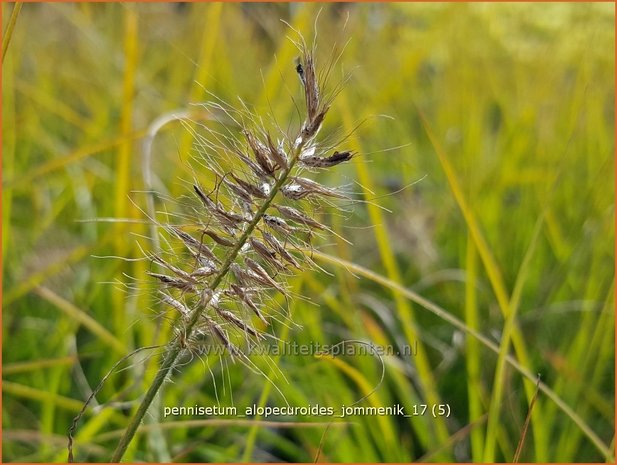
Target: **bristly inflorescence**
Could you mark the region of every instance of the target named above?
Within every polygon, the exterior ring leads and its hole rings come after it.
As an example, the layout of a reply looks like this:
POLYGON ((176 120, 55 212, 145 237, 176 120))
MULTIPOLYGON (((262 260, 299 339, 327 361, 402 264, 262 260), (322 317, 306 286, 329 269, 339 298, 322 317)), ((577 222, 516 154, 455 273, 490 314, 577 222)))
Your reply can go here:
POLYGON ((350 160, 354 154, 350 151, 336 151, 331 147, 323 148, 317 137, 336 92, 324 97, 323 86, 330 69, 319 75, 315 69, 314 47, 309 49, 304 42, 298 44, 301 54, 295 66, 304 94, 304 118, 295 133, 287 134, 278 127, 276 136, 267 130, 260 119, 243 105, 239 110, 217 102, 205 105, 222 113, 238 128, 219 132, 206 128, 207 136, 194 134, 203 159, 200 168, 208 171, 215 182, 209 188, 194 180, 192 188, 194 207, 188 224, 163 224, 169 242, 181 245, 165 253, 151 254, 150 259, 159 269, 148 273, 159 283, 160 301, 179 315, 178 334, 187 350, 215 341, 226 347, 232 355, 243 355, 238 340, 250 344, 263 338, 272 318, 276 318, 272 296, 279 292, 287 300, 290 296, 285 280, 294 270, 301 270, 307 259, 302 251, 308 249, 312 237, 331 230, 313 215, 323 200, 349 198, 339 189, 325 186, 306 177, 306 172, 330 168, 350 160))
MULTIPOLYGON (((291 296, 284 278, 311 261, 304 252, 311 247, 311 239, 316 235, 332 231, 313 215, 320 205, 334 199, 350 199, 339 189, 325 186, 307 177, 304 172, 330 168, 354 158, 352 151, 335 151, 333 146, 320 143, 317 137, 333 99, 341 87, 325 95, 324 87, 335 60, 319 75, 315 69, 314 45, 310 50, 302 39, 297 45, 301 53, 295 68, 304 92, 305 108, 301 123, 295 132, 287 133, 276 123, 276 133, 270 132, 258 117, 241 102, 239 110, 217 101, 203 105, 210 113, 225 115, 226 130, 218 131, 204 124, 205 136, 194 131, 195 122, 185 124, 193 134, 201 157, 198 161, 208 176, 215 180, 211 187, 196 179, 192 184, 193 207, 189 214, 180 213, 174 217, 186 220, 162 223, 154 219, 153 204, 148 205, 154 230, 161 227, 166 250, 160 250, 157 234, 152 237, 154 251, 147 255, 154 269, 148 273, 158 285, 157 295, 161 303, 177 315, 174 338, 167 345, 159 368, 119 441, 110 461, 120 462, 161 387, 181 361, 181 355, 218 342, 233 356, 252 366, 241 344, 251 345, 265 338, 272 319, 277 318, 271 295, 280 294, 288 301, 291 296)), ((69 429, 68 461, 73 462, 73 435, 86 408, 103 384, 104 379, 87 400, 69 429)), ((151 350, 161 346, 151 346, 134 351, 113 367, 142 350, 151 350)))

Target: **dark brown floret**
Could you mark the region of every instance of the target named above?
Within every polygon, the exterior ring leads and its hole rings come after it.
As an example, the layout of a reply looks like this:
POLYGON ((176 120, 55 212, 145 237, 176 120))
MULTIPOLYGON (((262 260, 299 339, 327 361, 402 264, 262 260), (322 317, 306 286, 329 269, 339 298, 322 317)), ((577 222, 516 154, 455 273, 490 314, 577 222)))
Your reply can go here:
POLYGON ((267 175, 272 176, 274 175, 275 169, 274 165, 270 162, 269 157, 268 148, 252 134, 249 130, 245 129, 243 132, 259 166, 267 175))

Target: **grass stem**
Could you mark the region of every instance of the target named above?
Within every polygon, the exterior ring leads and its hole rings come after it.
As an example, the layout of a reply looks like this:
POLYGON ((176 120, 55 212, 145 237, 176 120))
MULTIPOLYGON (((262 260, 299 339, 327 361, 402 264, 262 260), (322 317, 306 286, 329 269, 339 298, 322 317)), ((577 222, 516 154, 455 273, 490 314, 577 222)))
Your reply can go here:
POLYGON ((22 2, 16 2, 10 17, 6 32, 5 32, 2 45, 2 64, 4 61, 13 32, 18 16, 22 7, 22 2))
MULTIPOLYGON (((134 436, 146 413, 165 380, 170 374, 174 367, 177 359, 183 349, 181 341, 173 341, 154 379, 137 410, 131 419, 112 456, 111 462, 120 462, 134 436)), ((220 270, 208 288, 212 291, 216 290, 229 270, 231 265, 246 242, 250 237, 282 186, 286 181, 302 150, 302 143, 295 148, 288 167, 281 172, 269 195, 262 204, 227 257, 220 270)), ((190 337, 194 328, 202 314, 204 309, 200 311, 194 311, 186 325, 185 330, 186 338, 190 337)))

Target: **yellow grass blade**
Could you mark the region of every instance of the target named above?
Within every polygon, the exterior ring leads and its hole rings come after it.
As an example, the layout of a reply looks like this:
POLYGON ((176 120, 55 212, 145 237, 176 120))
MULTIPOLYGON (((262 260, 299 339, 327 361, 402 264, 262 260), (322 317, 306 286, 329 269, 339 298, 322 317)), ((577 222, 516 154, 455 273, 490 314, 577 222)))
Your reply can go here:
MULTIPOLYGON (((203 5, 194 4, 192 7, 202 9, 207 9, 205 15, 205 23, 208 27, 204 27, 200 45, 200 51, 193 77, 192 86, 189 92, 189 99, 188 103, 196 103, 202 101, 203 99, 210 100, 210 96, 204 95, 204 89, 208 91, 208 86, 210 81, 209 77, 213 75, 214 71, 212 67, 213 58, 221 20, 221 16, 224 4, 219 2, 203 5)), ((193 130, 186 130, 181 134, 178 149, 180 154, 185 154, 189 153, 193 139, 193 130)))
POLYGON ((12 37, 17 18, 19 14, 22 7, 22 2, 15 2, 8 25, 6 30, 3 35, 2 50, 2 62, 3 64, 12 37))
MULTIPOLYGON (((410 345, 417 341, 418 345, 417 353, 414 361, 418 372, 418 377, 422 381, 426 402, 430 404, 442 404, 440 398, 426 351, 416 330, 416 322, 413 309, 405 299, 398 293, 394 291, 393 296, 406 339, 410 345)), ((368 203, 367 208, 375 236, 376 241, 388 278, 397 283, 402 283, 400 271, 391 247, 391 242, 381 210, 374 204, 368 203)), ((339 101, 345 131, 351 134, 348 141, 352 150, 362 154, 361 144, 353 132, 354 124, 347 98, 342 94, 339 101)), ((363 162, 354 164, 366 198, 370 198, 376 190, 368 168, 363 162)), ((434 423, 436 437, 440 443, 447 441, 450 435, 442 418, 437 418, 434 423)))
MULTIPOLYGON (((238 426, 244 426, 252 428, 256 426, 272 429, 301 428, 311 429, 312 428, 323 428, 327 426, 340 428, 349 426, 349 422, 342 421, 328 422, 303 422, 275 421, 248 419, 207 419, 203 420, 183 420, 163 422, 155 425, 153 424, 141 426, 139 431, 142 433, 150 432, 153 428, 159 428, 166 431, 190 429, 190 428, 201 429, 208 427, 219 427, 224 428, 238 426)), ((101 442, 117 439, 122 436, 123 430, 121 429, 100 434, 95 438, 101 442)))
MULTIPOLYGON (((453 195, 462 213, 471 236, 478 251, 492 287, 500 309, 506 321, 512 312, 512 308, 506 287, 499 267, 482 233, 478 222, 473 211, 469 205, 453 168, 441 145, 434 135, 428 122, 422 112, 418 110, 424 128, 437 155, 453 195)), ((497 412, 489 416, 483 462, 494 462, 495 444, 498 429, 494 426, 497 419, 497 412)), ((518 358, 523 366, 530 366, 530 360, 521 332, 511 322, 512 342, 518 358)), ((534 444, 537 459, 542 461, 546 454, 546 446, 540 425, 533 421, 534 444)), ((494 386, 493 399, 493 411, 499 407, 501 402, 501 381, 494 386)), ((530 403, 535 391, 533 383, 524 383, 526 395, 530 403)), ((541 415, 539 405, 534 409, 533 420, 539 419, 541 415)), ((508 348, 509 337, 504 340, 501 358, 508 348)), ((503 368, 503 364, 498 363, 498 371, 503 368)), ((499 372, 499 380, 503 380, 503 373, 499 372)))
POLYGON ((128 350, 126 346, 118 339, 93 318, 70 302, 55 293, 50 289, 43 286, 39 286, 33 291, 38 295, 55 306, 65 314, 69 321, 73 321, 82 325, 103 342, 115 351, 121 354, 125 354, 128 350))
POLYGON ((51 359, 36 360, 27 362, 19 362, 3 365, 2 370, 2 375, 7 376, 16 374, 42 370, 46 368, 59 366, 72 365, 78 360, 76 356, 65 356, 67 357, 62 357, 51 359))
POLYGON ((81 131, 86 132, 88 127, 87 120, 81 115, 66 103, 47 91, 39 88, 25 81, 17 81, 14 86, 19 92, 36 103, 40 110, 53 114, 72 124, 81 131))
POLYGON ((77 400, 58 395, 59 394, 52 394, 47 391, 37 389, 17 383, 3 380, 2 385, 2 392, 26 399, 38 401, 42 403, 53 403, 59 408, 75 413, 79 412, 83 405, 82 401, 77 400))
POLYGON ((45 163, 30 171, 26 174, 16 179, 9 179, 3 183, 3 189, 27 188, 33 181, 46 176, 55 171, 63 168, 72 163, 75 163, 84 159, 115 148, 120 145, 133 142, 133 141, 142 137, 146 132, 146 130, 140 130, 129 134, 116 137, 91 146, 78 149, 71 153, 63 157, 53 159, 45 163))
MULTIPOLYGON (((482 411, 482 403, 481 394, 483 390, 481 383, 481 361, 478 341, 473 338, 465 338, 465 356, 467 371, 467 394, 469 405, 469 424, 477 424, 482 418, 486 419, 482 411)), ((472 240, 469 237, 467 242, 466 261, 465 300, 465 320, 468 327, 476 331, 479 329, 479 321, 477 301, 477 252, 472 240)), ((481 454, 483 449, 484 439, 483 429, 473 427, 470 432, 471 450, 472 461, 478 463, 482 461, 481 454)))
MULTIPOLYGON (((345 374, 359 387, 360 391, 366 398, 365 400, 373 407, 381 407, 383 406, 378 396, 375 395, 375 388, 358 369, 351 366, 339 358, 328 356, 320 356, 322 360, 332 364, 345 374)), ((392 423, 388 421, 386 416, 380 415, 376 417, 376 421, 379 426, 379 437, 392 447, 396 440, 396 436, 392 427, 392 423)))
POLYGON ((3 299, 3 308, 7 307, 21 297, 31 291, 52 276, 67 266, 67 264, 73 263, 78 261, 88 254, 92 250, 92 246, 79 246, 66 256, 52 263, 48 266, 24 278, 21 283, 4 294, 3 299))
MULTIPOLYGON (((3 82, 2 91, 2 115, 3 119, 2 138, 2 178, 11 177, 15 176, 15 157, 17 133, 16 122, 16 116, 14 83, 15 79, 14 72, 14 59, 10 59, 2 66, 2 78, 3 82)), ((7 266, 6 254, 12 227, 11 222, 13 202, 13 192, 9 189, 4 189, 2 193, 2 249, 3 267, 7 266)))

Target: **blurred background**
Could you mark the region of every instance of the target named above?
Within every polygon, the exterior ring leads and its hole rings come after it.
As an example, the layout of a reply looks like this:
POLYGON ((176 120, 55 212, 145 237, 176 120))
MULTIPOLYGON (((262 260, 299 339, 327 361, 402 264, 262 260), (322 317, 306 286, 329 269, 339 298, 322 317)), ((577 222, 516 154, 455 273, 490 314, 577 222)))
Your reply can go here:
MULTIPOLYGON (((170 323, 155 318, 160 309, 145 274, 148 262, 95 258, 99 256, 143 257, 136 240, 149 233, 144 214, 142 144, 149 125, 159 116, 217 97, 229 102, 246 101, 260 114, 273 113, 282 121, 294 114, 294 101, 301 101, 292 31, 283 19, 311 41, 317 29, 318 65, 326 63, 334 45, 347 46, 332 71, 332 85, 351 74, 329 113, 324 134, 340 138, 362 123, 344 144, 361 155, 316 179, 330 186, 348 185, 390 211, 359 203, 348 214, 327 218, 334 229, 354 244, 330 238, 322 270, 307 270, 290 280, 294 292, 306 299, 292 299, 288 308, 296 327, 274 326, 282 341, 329 344, 352 338, 394 348, 416 347, 415 354, 383 356, 384 377, 378 357, 273 356, 269 363, 272 382, 230 359, 197 358, 173 375, 126 456, 127 461, 181 462, 280 461, 305 462, 512 461, 523 436, 520 462, 588 462, 614 460, 614 77, 614 7, 611 3, 559 4, 25 4, 18 15, 2 68, 3 461, 66 461, 66 432, 88 395, 118 360, 135 348, 166 342, 170 323), (263 406, 352 405, 362 406, 449 405, 450 417, 359 416, 343 419, 303 416, 256 418, 161 417, 164 406, 263 406), (536 384, 502 359, 508 353, 533 376, 538 372, 558 401, 539 392, 528 429, 524 426, 536 384), (462 323, 456 326, 426 309, 437 305, 462 323), (468 333, 483 333, 502 356, 468 333), (422 303, 396 289, 397 284, 427 299, 422 303), (345 261, 362 267, 350 272, 345 261)), ((136 355, 108 380, 79 424, 75 447, 77 461, 106 461, 155 372, 158 358, 136 355)), ((155 188, 170 197, 188 196, 186 161, 195 152, 192 135, 181 123, 172 121, 160 130, 152 147, 155 188)), ((4 31, 15 5, 2 2, 4 31)))

